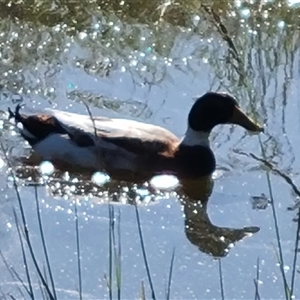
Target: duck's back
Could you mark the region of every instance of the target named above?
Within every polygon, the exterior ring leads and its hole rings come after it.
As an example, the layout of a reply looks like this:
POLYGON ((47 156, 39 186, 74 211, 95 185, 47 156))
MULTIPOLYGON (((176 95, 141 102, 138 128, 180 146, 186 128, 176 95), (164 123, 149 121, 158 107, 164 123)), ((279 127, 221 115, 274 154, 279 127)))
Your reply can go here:
POLYGON ((89 135, 93 138, 100 138, 111 139, 123 145, 130 140, 132 140, 134 144, 138 144, 144 142, 146 147, 148 148, 152 142, 157 143, 164 143, 168 142, 178 143, 179 139, 172 133, 166 129, 158 126, 133 120, 126 119, 110 118, 99 116, 82 115, 51 109, 47 109, 47 112, 53 116, 66 131, 72 135, 81 134, 85 134, 89 135))
POLYGON ((106 170, 116 171, 117 169, 127 171, 131 170, 136 173, 140 173, 156 169, 155 162, 160 161, 160 156, 171 155, 179 143, 179 139, 171 132, 161 127, 133 120, 102 117, 91 117, 88 115, 79 115, 67 112, 52 110, 47 110, 55 118, 62 128, 64 128, 74 142, 80 147, 87 147, 94 148, 97 153, 101 158, 106 170))

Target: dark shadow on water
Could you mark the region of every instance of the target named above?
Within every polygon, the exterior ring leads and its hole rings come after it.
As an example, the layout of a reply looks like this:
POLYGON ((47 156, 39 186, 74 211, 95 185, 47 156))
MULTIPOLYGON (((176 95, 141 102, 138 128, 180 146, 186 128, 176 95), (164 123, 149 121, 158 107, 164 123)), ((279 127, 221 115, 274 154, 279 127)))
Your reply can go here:
POLYGON ((132 182, 116 180, 112 179, 105 183, 101 186, 97 185, 90 180, 90 176, 79 175, 73 176, 62 172, 56 172, 46 179, 40 176, 38 169, 30 167, 22 167, 17 169, 17 174, 20 180, 24 180, 26 186, 38 185, 41 186, 45 185, 51 196, 66 199, 71 199, 75 196, 89 199, 93 203, 119 202, 132 205, 137 202, 140 205, 148 205, 164 197, 167 193, 172 195, 180 201, 184 214, 185 234, 190 243, 194 245, 202 252, 217 258, 223 257, 227 256, 234 244, 246 237, 258 232, 260 228, 255 226, 239 228, 221 227, 213 224, 210 220, 207 210, 209 203, 209 199, 213 191, 214 181, 211 177, 205 177, 195 180, 179 180, 178 186, 171 191, 159 190, 152 186, 149 181, 137 184, 132 182))
POLYGON ((210 197, 213 191, 214 183, 213 179, 211 177, 207 177, 198 180, 190 181, 181 181, 182 185, 181 186, 181 202, 184 208, 185 222, 185 233, 188 240, 197 247, 202 252, 213 256, 214 257, 225 257, 233 246, 233 244, 241 240, 245 237, 253 234, 259 231, 259 227, 255 226, 239 228, 221 227, 215 225, 211 222, 207 212, 210 197), (199 199, 196 201, 192 199, 199 199), (192 197, 185 196, 187 195, 192 197))
POLYGON ((226 257, 235 243, 241 240, 245 237, 253 234, 259 231, 259 227, 255 226, 239 228, 221 227, 212 224, 207 213, 207 202, 202 205, 187 202, 184 204, 185 222, 185 232, 186 236, 191 243, 198 247, 201 252, 217 257, 226 257))

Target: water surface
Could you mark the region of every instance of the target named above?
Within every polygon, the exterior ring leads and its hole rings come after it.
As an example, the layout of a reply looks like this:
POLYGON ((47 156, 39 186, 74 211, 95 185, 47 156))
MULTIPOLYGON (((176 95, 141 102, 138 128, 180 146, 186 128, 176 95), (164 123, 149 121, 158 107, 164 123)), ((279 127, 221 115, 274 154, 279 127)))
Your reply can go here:
MULTIPOLYGON (((207 182, 201 187, 211 192, 207 206, 203 207, 181 200, 173 192, 143 197, 138 206, 148 260, 157 298, 164 298, 172 252, 175 248, 175 256, 171 292, 171 299, 210 299, 221 298, 219 267, 221 263, 225 297, 229 299, 248 299, 256 296, 253 280, 256 276, 258 257, 260 276, 259 289, 261 296, 267 299, 285 299, 283 283, 276 255, 277 243, 272 210, 267 201, 260 205, 254 205, 251 197, 263 194, 270 198, 266 168, 261 162, 240 153, 252 153, 259 157, 263 157, 292 178, 296 185, 299 181, 300 157, 297 150, 300 142, 299 82, 300 78, 299 23, 300 3, 296 1, 263 1, 252 4, 242 1, 229 1, 224 4, 214 3, 213 8, 189 1, 170 2, 150 1, 100 1, 56 2, 44 1, 34 6, 28 3, 4 1, 1 5, 0 38, 0 80, 1 140, 10 158, 24 155, 31 151, 7 120, 6 109, 21 102, 26 104, 26 110, 34 111, 49 107, 80 113, 87 113, 82 100, 89 104, 94 115, 135 119, 166 127, 179 136, 184 134, 186 127, 186 117, 195 98, 209 90, 232 92, 246 112, 265 126, 265 135, 251 136, 239 127, 226 125, 217 127, 211 135, 211 145, 216 155, 218 167, 213 186, 207 182)), ((38 186, 37 190, 51 264, 59 299, 78 298, 78 280, 74 210, 74 200, 78 199, 78 214, 82 265, 83 293, 87 299, 109 298, 104 277, 109 271, 109 225, 108 202, 113 199, 115 213, 121 215, 122 277, 122 297, 129 299, 139 297, 142 280, 145 285, 147 298, 151 297, 141 250, 133 201, 138 193, 134 187, 120 186, 120 183, 96 188, 88 181, 73 181, 65 175, 38 186)), ((5 258, 25 280, 21 251, 12 209, 20 210, 2 151, 1 177, 0 250, 5 258)), ((278 221, 286 275, 290 283, 297 224, 294 220, 297 211, 286 210, 296 202, 296 196, 282 178, 271 172, 271 184, 278 221)), ((39 262, 44 264, 36 213, 34 181, 41 180, 29 170, 19 170, 20 191, 30 233, 39 262)), ((18 280, 13 278, 1 259, 0 286, 4 295, 12 294, 19 299, 18 280)), ((296 278, 294 294, 299 297, 299 273, 296 278)), ((145 192, 148 188, 138 186, 145 192)), ((36 280, 33 266, 31 272, 36 280)))

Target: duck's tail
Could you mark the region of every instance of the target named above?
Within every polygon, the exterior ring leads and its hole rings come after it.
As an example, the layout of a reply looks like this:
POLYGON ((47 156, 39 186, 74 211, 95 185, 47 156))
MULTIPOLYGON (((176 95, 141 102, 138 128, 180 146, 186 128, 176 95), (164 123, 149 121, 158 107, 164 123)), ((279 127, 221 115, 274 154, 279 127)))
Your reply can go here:
POLYGON ((24 118, 20 113, 21 108, 25 107, 24 106, 24 104, 18 104, 16 107, 14 113, 9 106, 8 110, 9 116, 9 120, 14 118, 14 119, 16 123, 20 122, 22 123, 24 118))
POLYGON ((17 104, 14 112, 8 107, 9 119, 14 118, 16 125, 20 124, 23 126, 17 126, 22 137, 32 146, 49 136, 51 134, 66 134, 66 131, 54 117, 50 115, 46 114, 35 114, 29 115, 21 114, 20 110, 24 105, 17 104))
POLYGON ((9 114, 8 119, 14 119, 16 125, 21 124, 23 125, 21 126, 17 126, 21 135, 30 145, 34 145, 38 140, 38 138, 31 129, 32 129, 31 126, 27 126, 29 125, 28 118, 28 116, 20 114, 20 110, 24 107, 24 104, 18 104, 15 109, 14 112, 9 106, 8 111, 9 114))

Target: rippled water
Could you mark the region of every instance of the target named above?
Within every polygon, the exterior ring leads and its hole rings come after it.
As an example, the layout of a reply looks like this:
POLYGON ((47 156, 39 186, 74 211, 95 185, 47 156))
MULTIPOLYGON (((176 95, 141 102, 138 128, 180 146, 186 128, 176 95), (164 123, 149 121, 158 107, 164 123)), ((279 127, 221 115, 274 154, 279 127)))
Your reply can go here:
MULTIPOLYGON (((256 296, 253 280, 257 275, 257 262, 259 258, 259 290, 261 297, 268 299, 284 299, 285 294, 277 256, 277 243, 267 175, 270 177, 284 258, 284 271, 290 283, 292 274, 298 211, 289 209, 297 203, 297 195, 277 173, 270 173, 263 163, 244 153, 262 157, 291 178, 297 187, 299 180, 300 158, 297 148, 300 143, 300 92, 298 86, 300 76, 299 25, 300 1, 229 1, 209 7, 186 1, 108 1, 38 2, 33 6, 27 2, 3 1, 0 6, 0 114, 1 141, 16 170, 30 235, 40 264, 45 264, 40 238, 35 201, 37 193, 50 260, 59 299, 78 298, 78 280, 75 212, 77 207, 82 263, 83 294, 90 299, 108 298, 107 283, 103 276, 109 272, 109 202, 114 203, 115 214, 120 214, 120 228, 122 251, 122 298, 138 298, 143 280, 147 299, 151 297, 143 258, 133 202, 138 199, 138 207, 149 266, 157 298, 164 298, 173 248, 175 253, 171 293, 171 299, 208 299, 221 298, 220 266, 225 298, 248 299, 256 296), (201 198, 209 198, 208 205, 202 206, 183 197, 185 190, 178 189, 176 179, 168 177, 154 178, 152 182, 132 185, 115 181, 99 173, 90 178, 69 174, 52 173, 52 166, 46 162, 37 170, 21 167, 15 158, 28 154, 30 150, 7 119, 6 109, 25 102, 27 111, 39 111, 49 107, 81 113, 88 113, 82 102, 88 103, 94 115, 136 119, 166 127, 179 136, 185 132, 187 115, 195 97, 208 90, 224 90, 234 94, 246 112, 265 126, 267 132, 259 137, 250 135, 240 128, 227 125, 217 127, 211 135, 211 145, 216 155, 218 166, 213 182, 207 179, 193 183, 191 189, 201 198)), ((0 171, 2 196, 0 202, 0 250, 6 260, 26 282, 21 250, 12 208, 19 209, 11 175, 3 151, 0 152, 0 171)), ((10 294, 19 300, 19 281, 9 273, 4 262, 0 260, 0 290, 8 299, 10 294)), ((296 271, 294 294, 299 297, 299 275, 296 271)), ((30 270, 34 282, 38 282, 32 264, 30 270)))

